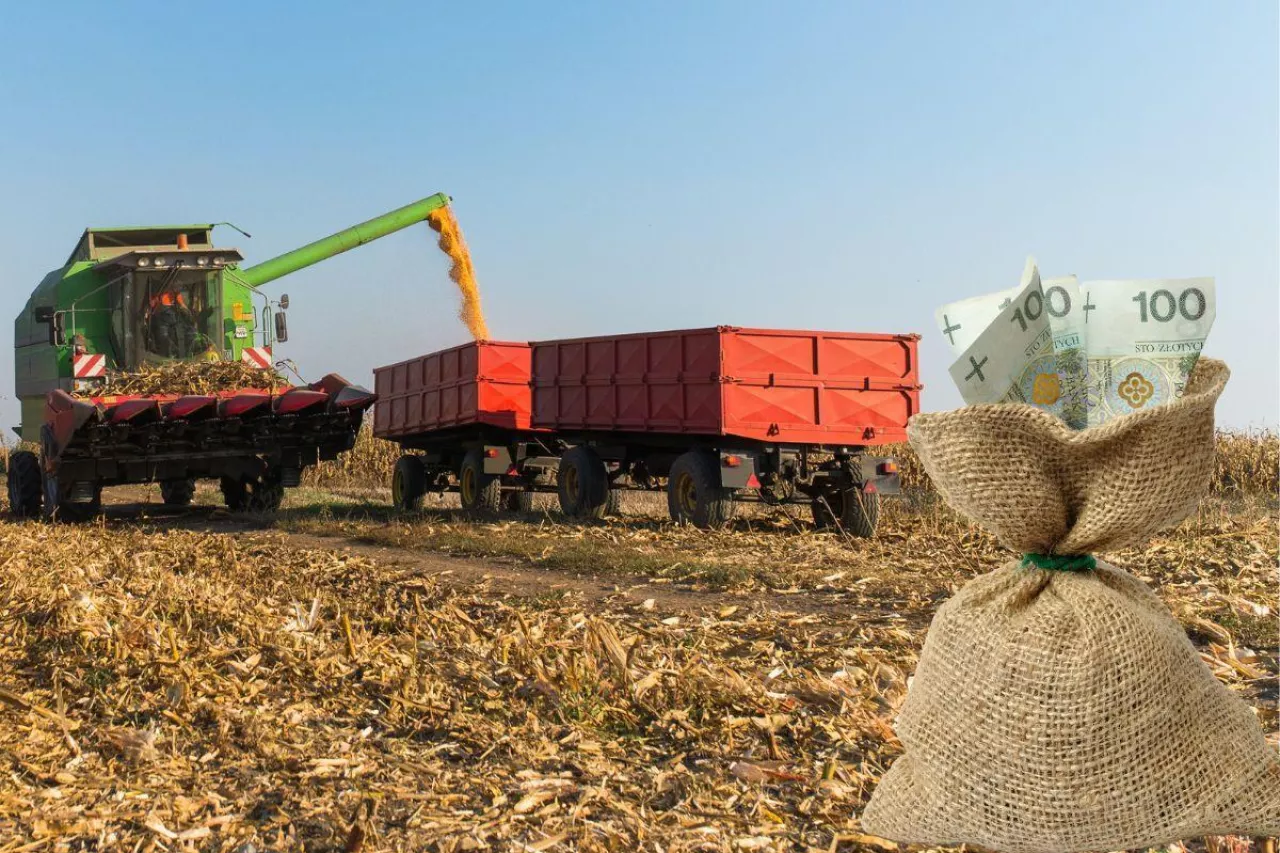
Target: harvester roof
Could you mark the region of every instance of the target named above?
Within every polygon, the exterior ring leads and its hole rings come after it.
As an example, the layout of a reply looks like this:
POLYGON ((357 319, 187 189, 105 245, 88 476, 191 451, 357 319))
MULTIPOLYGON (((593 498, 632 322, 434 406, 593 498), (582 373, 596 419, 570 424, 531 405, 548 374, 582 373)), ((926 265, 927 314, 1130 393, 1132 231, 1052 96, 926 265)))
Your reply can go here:
POLYGON ((185 235, 187 246, 191 249, 212 250, 211 234, 214 224, 191 224, 189 225, 136 226, 101 228, 87 228, 68 259, 68 263, 84 261, 101 261, 140 249, 177 250, 180 235, 185 235))

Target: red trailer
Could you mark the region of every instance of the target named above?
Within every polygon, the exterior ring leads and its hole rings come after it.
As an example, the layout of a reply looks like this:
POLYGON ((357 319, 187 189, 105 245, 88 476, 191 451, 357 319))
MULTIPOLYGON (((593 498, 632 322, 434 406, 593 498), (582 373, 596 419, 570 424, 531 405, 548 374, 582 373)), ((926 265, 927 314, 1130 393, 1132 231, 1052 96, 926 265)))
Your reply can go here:
POLYGON ((672 519, 712 527, 729 520, 738 501, 810 502, 818 525, 838 523, 855 535, 873 534, 881 495, 899 490, 895 462, 865 452, 877 445, 905 440, 906 422, 919 408, 917 336, 720 327, 515 344, 478 343, 377 370, 375 433, 423 454, 407 454, 398 464, 392 488, 399 506, 417 506, 424 490, 457 487, 467 509, 528 506, 533 491, 555 489, 566 514, 596 518, 614 509, 621 489, 666 489, 672 519))

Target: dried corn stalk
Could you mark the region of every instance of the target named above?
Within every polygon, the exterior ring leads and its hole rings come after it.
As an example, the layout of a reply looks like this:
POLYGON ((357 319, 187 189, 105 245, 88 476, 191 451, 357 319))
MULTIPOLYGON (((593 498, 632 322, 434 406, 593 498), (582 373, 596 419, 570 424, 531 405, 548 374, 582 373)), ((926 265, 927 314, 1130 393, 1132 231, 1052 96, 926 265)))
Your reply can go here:
POLYGON ((286 387, 291 383, 274 371, 255 368, 243 362, 187 362, 175 361, 157 365, 147 365, 134 372, 109 372, 104 383, 93 390, 90 396, 139 395, 202 395, 241 389, 267 390, 286 387))

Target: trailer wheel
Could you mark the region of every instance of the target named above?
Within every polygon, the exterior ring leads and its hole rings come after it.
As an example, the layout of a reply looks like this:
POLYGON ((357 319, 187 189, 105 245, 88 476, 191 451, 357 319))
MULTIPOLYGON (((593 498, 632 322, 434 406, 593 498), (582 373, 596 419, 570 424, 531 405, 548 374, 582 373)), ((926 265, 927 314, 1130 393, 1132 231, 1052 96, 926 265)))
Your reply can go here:
POLYGON ((668 478, 668 506, 671 519, 679 524, 691 524, 700 528, 718 528, 728 523, 736 513, 734 490, 720 486, 717 455, 708 451, 689 451, 677 458, 671 468, 668 478))
POLYGON ((502 494, 499 476, 484 473, 484 458, 480 449, 472 449, 467 452, 461 465, 459 476, 459 486, 462 508, 469 512, 498 512, 502 507, 502 494))
POLYGON ((523 514, 527 514, 533 511, 535 491, 521 487, 513 489, 504 491, 502 498, 503 508, 508 511, 523 514))
POLYGON ((560 458, 557 474, 557 491, 562 512, 570 518, 600 519, 610 514, 617 514, 619 502, 618 493, 611 489, 605 464, 593 449, 583 444, 569 449, 560 458))
POLYGON ((160 490, 163 503, 167 506, 186 506, 192 503, 195 490, 195 480, 191 478, 164 480, 160 482, 160 490))
POLYGON ((7 476, 8 497, 11 513, 19 518, 32 518, 41 516, 43 498, 43 479, 38 457, 30 451, 16 451, 10 455, 7 476))
POLYGON ((221 481, 221 488, 226 505, 232 512, 274 512, 279 509, 284 497, 284 487, 278 477, 269 473, 262 478, 242 479, 223 477, 221 481))
POLYGON ((419 455, 407 454, 401 456, 395 464, 392 480, 392 500, 395 507, 400 510, 409 511, 420 510, 427 488, 426 470, 419 455))
POLYGON ((878 524, 879 508, 879 493, 865 493, 860 487, 830 491, 813 501, 812 508, 815 526, 820 529, 832 527, 837 518, 844 531, 857 538, 873 538, 878 524))

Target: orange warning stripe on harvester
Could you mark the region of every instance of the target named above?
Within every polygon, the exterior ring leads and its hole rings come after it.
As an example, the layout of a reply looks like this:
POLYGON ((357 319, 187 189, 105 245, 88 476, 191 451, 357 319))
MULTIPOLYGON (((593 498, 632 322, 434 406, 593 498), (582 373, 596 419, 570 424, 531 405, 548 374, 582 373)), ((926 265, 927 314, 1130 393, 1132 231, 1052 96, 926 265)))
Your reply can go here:
POLYGON ((262 369, 269 369, 272 365, 271 361, 272 356, 270 347, 246 347, 242 352, 242 361, 249 364, 250 366, 262 369))
POLYGON ((99 377, 104 376, 106 371, 105 354, 82 353, 74 356, 73 363, 73 376, 78 379, 99 377))

